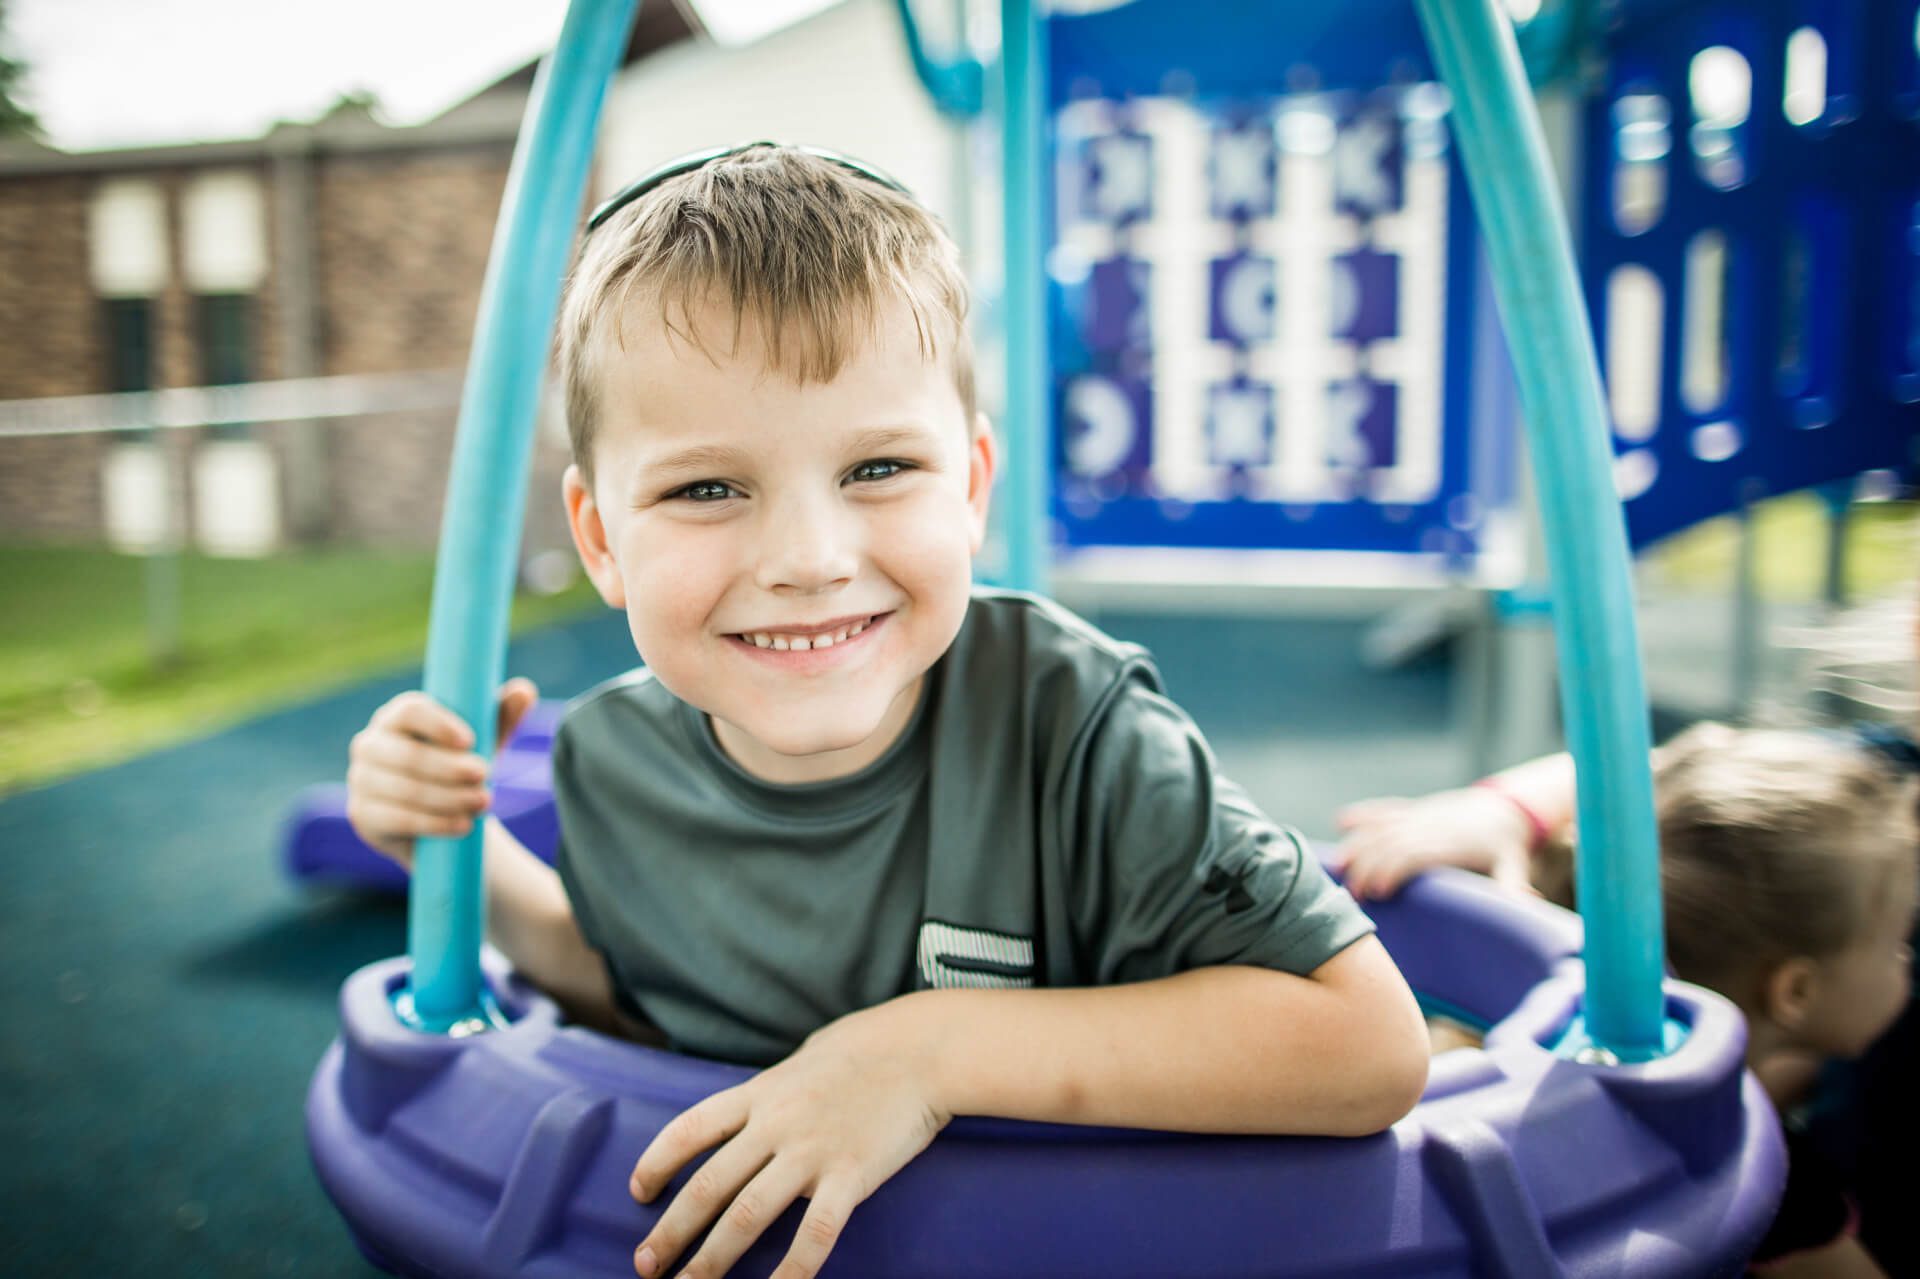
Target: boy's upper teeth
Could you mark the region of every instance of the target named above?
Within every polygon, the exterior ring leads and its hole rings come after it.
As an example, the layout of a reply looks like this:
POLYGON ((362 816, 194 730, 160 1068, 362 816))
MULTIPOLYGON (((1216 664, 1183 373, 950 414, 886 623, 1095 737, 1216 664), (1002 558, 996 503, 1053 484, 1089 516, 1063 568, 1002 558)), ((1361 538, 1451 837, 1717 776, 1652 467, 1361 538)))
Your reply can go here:
POLYGON ((808 635, 799 635, 776 632, 747 632, 745 638, 759 648, 770 648, 780 651, 823 649, 858 635, 870 625, 871 617, 830 632, 808 635))

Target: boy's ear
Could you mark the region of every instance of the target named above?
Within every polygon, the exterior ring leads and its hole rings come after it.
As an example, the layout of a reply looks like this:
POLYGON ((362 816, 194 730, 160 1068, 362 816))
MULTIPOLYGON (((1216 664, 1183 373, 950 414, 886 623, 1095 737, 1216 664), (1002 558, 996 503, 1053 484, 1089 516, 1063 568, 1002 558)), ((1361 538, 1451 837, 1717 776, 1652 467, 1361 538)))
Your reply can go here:
POLYGON ((575 465, 568 465, 563 477, 563 494, 571 535, 586 573, 603 600, 612 608, 623 609, 625 605, 624 582, 610 547, 606 528, 592 493, 575 465))
POLYGON ((997 469, 997 445, 990 420, 984 413, 977 413, 969 449, 968 482, 968 502, 970 510, 970 543, 972 552, 977 555, 983 546, 986 534, 990 496, 997 469))
POLYGON ((1807 956, 1795 956, 1776 965, 1765 977, 1761 992, 1764 1013, 1769 1020, 1789 1032, 1797 1032, 1805 1023, 1819 996, 1820 972, 1818 962, 1807 956))

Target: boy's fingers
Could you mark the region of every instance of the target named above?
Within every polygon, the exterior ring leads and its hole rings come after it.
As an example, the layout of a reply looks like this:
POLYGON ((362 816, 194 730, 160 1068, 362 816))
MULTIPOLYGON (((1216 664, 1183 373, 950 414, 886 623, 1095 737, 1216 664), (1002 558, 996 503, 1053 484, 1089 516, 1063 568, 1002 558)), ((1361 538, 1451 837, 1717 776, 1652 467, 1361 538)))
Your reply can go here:
POLYGON ((376 712, 372 722, 382 727, 454 749, 469 749, 474 743, 473 733, 458 716, 423 693, 415 690, 397 696, 376 712))
POLYGON ((715 1094, 682 1112, 659 1131, 638 1160, 630 1179, 630 1188, 635 1198, 644 1203, 655 1197, 684 1165, 701 1152, 726 1142, 744 1127, 746 1120, 746 1104, 737 1087, 715 1094))
POLYGON ((1364 900, 1382 900, 1392 896, 1406 875, 1406 869, 1399 859, 1386 856, 1371 857, 1349 877, 1349 891, 1357 898, 1364 900))
POLYGON ((813 1194, 791 1248, 770 1279, 810 1279, 819 1273, 845 1226, 855 1205, 849 1196, 837 1190, 822 1186, 813 1194))
POLYGON ((425 836, 463 836, 472 825, 472 817, 432 814, 398 806, 382 800, 357 800, 350 806, 349 817, 357 829, 379 832, 379 843, 387 843, 394 840, 410 840, 425 836))
POLYGON ((499 697, 496 743, 503 744, 509 740, 520 723, 538 701, 538 690, 531 680, 517 676, 502 686, 499 697))
POLYGON ((350 753, 350 780, 355 767, 360 767, 368 778, 379 772, 396 773, 410 779, 446 785, 477 785, 484 782, 489 772, 486 761, 471 753, 442 747, 397 734, 369 732, 356 738, 350 753))
POLYGON ((731 1199, 686 1269, 703 1276, 724 1274, 804 1191, 806 1183, 793 1161, 775 1160, 759 1170, 731 1199))
POLYGON ((450 816, 470 816, 485 809, 489 801, 485 787, 475 784, 446 784, 372 767, 359 772, 350 767, 348 777, 349 788, 369 800, 427 814, 450 816))
MULTIPOLYGON (((736 1201, 772 1158, 772 1151, 737 1142, 722 1145, 702 1164, 674 1196, 634 1253, 636 1271, 649 1279, 667 1272, 691 1243, 718 1220, 725 1212, 733 1215, 735 1230, 750 1222, 763 1205, 758 1194, 736 1210, 736 1201)), ((772 1219, 760 1219, 755 1237, 772 1219)))
POLYGON ((1330 864, 1347 882, 1350 888, 1355 880, 1364 880, 1379 860, 1378 842, 1363 835, 1350 838, 1336 846, 1330 858, 1330 864))
POLYGON ((1381 797, 1354 802, 1340 809, 1336 815, 1336 823, 1339 829, 1347 830, 1366 822, 1374 820, 1406 807, 1411 801, 1401 797, 1381 797))

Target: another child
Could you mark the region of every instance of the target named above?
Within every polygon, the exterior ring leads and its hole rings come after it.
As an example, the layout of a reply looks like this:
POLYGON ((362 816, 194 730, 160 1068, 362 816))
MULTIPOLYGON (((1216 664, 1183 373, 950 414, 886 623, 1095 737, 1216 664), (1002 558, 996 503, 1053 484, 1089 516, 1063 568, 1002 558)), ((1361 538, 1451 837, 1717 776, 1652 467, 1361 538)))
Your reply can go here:
MULTIPOLYGON (((960 1114, 1220 1132, 1371 1134, 1410 1110, 1425 1083, 1425 1034, 1417 1006, 1364 916, 1293 834, 1271 823, 1228 781, 1140 648, 1112 640, 1053 603, 971 587, 998 455, 975 407, 958 255, 933 218, 891 180, 840 156, 761 144, 684 160, 635 184, 594 217, 563 308, 561 343, 574 455, 564 497, 581 561, 607 604, 625 611, 644 668, 577 701, 557 736, 553 762, 563 830, 556 874, 490 821, 485 831, 490 936, 518 968, 587 1020, 656 1031, 678 1049, 768 1068, 681 1114, 637 1159, 632 1193, 650 1202, 692 1158, 713 1151, 635 1251, 640 1275, 659 1276, 711 1225, 686 1273, 720 1274, 798 1197, 811 1200, 781 1275, 815 1272, 856 1206, 960 1114)), ((461 833, 486 806, 485 767, 455 716, 416 692, 379 709, 352 749, 350 816, 366 841, 405 863, 417 835, 461 833)), ((517 680, 502 691, 504 728, 532 705, 532 686, 517 680)))
MULTIPOLYGON (((1909 774, 1873 745, 1839 734, 1734 729, 1702 724, 1656 752, 1655 782, 1669 961, 1676 975, 1723 993, 1743 1010, 1750 1026, 1747 1062, 1787 1121, 1790 1183, 1775 1222, 1753 1261, 1772 1275, 1874 1276, 1884 1273, 1854 1237, 1853 1211, 1841 1181, 1802 1134, 1800 1108, 1825 1061, 1858 1057, 1903 1013, 1910 995, 1911 936, 1920 886, 1920 830, 1915 821, 1915 785, 1909 774)), ((1560 755, 1522 766, 1485 785, 1417 800, 1356 806, 1344 816, 1351 833, 1340 857, 1359 893, 1385 896, 1416 870, 1435 864, 1465 865, 1525 888, 1533 855, 1572 832, 1572 762, 1560 755)), ((1535 862, 1555 884, 1565 882, 1560 868, 1535 862)))

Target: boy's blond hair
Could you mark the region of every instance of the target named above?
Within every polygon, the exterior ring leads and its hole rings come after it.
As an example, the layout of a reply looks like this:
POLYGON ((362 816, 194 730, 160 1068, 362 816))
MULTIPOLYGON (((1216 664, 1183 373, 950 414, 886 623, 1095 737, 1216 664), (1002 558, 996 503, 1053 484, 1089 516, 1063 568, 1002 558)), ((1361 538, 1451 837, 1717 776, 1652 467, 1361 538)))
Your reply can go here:
POLYGON ((1668 953, 1680 977, 1718 990, 1748 1010, 1759 1007, 1766 974, 1796 955, 1824 959, 1859 940, 1899 860, 1917 857, 1914 779, 1873 749, 1839 734, 1732 728, 1711 723, 1693 728, 1662 748, 1655 777, 1668 953))
POLYGON ((616 212, 587 236, 563 298, 558 340, 573 458, 590 484, 604 361, 627 342, 629 318, 647 305, 668 333, 712 355, 692 317, 707 302, 725 303, 734 317, 729 351, 750 315, 763 335, 768 366, 802 383, 829 381, 875 332, 882 306, 894 298, 905 303, 913 318, 918 346, 927 360, 946 359, 971 432, 976 410, 972 354, 966 326, 968 292, 957 249, 934 215, 911 198, 819 155, 768 144, 743 149, 668 180, 616 212))

